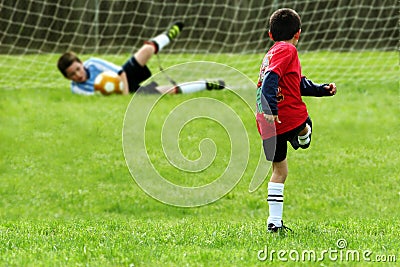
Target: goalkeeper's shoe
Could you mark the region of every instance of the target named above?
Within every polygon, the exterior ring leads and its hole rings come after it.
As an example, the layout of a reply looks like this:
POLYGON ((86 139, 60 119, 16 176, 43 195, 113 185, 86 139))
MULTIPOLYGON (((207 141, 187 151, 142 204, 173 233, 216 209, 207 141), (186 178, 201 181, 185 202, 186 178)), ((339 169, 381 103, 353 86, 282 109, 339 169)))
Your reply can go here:
POLYGON ((275 224, 271 223, 268 224, 267 227, 268 232, 273 233, 278 233, 276 232, 283 233, 290 231, 293 232, 293 230, 283 224, 283 221, 281 221, 281 226, 276 226, 275 224))
POLYGON ((173 22, 164 33, 167 35, 170 40, 171 41, 175 39, 181 32, 184 26, 183 22, 177 21, 178 22, 173 22))
POLYGON ((215 81, 206 81, 206 86, 207 90, 220 90, 225 88, 225 82, 222 80, 219 80, 215 81))

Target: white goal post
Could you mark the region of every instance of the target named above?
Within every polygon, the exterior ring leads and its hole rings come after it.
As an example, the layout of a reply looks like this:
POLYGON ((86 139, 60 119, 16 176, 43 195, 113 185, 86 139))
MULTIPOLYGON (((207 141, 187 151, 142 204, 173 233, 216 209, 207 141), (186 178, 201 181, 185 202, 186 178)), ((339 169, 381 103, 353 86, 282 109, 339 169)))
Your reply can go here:
MULTIPOLYGON (((399 8, 397 0, 319 0, 266 1, 252 0, 247 1, 237 0, 218 1, 208 0, 181 0, 173 1, 151 0, 2 0, 0 4, 0 73, 0 88, 17 88, 27 86, 16 82, 10 84, 34 69, 30 84, 39 87, 53 87, 63 79, 57 72, 55 66, 58 55, 67 50, 72 50, 82 55, 105 55, 118 61, 138 49, 144 41, 163 31, 171 21, 180 20, 185 21, 185 28, 178 40, 162 52, 166 56, 163 62, 167 67, 173 64, 195 60, 219 60, 218 56, 209 56, 222 54, 227 55, 222 63, 237 68, 245 73, 256 73, 251 78, 255 80, 260 57, 271 44, 266 29, 268 17, 276 8, 290 7, 298 11, 302 19, 302 35, 298 47, 300 54, 305 55, 323 51, 332 52, 331 57, 343 58, 345 66, 337 66, 335 72, 345 75, 355 75, 362 76, 364 66, 357 66, 346 60, 347 53, 371 51, 367 56, 366 62, 372 62, 383 53, 397 51, 399 39, 398 23, 399 19, 399 8)), ((312 56, 306 59, 313 64, 306 69, 312 71, 321 67, 322 63, 314 62, 312 56)), ((395 77, 397 66, 389 66, 386 71, 392 71, 395 77)))

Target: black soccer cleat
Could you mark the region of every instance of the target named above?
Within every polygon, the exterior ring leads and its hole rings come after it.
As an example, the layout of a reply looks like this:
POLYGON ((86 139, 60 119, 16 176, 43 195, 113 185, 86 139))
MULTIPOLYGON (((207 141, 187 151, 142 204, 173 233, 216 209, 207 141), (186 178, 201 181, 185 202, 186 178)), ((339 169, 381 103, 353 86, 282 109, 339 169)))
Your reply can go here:
POLYGON ((165 33, 171 41, 177 37, 181 32, 184 26, 183 22, 177 21, 178 22, 173 22, 168 28, 165 32, 165 33))
POLYGON ((215 81, 206 81, 206 86, 207 90, 220 90, 225 88, 225 82, 222 80, 219 80, 215 81))
POLYGON ((283 224, 283 221, 281 221, 281 226, 278 227, 273 224, 274 223, 269 223, 267 226, 267 228, 268 232, 273 233, 278 233, 276 232, 283 233, 290 231, 293 232, 293 230, 292 229, 288 227, 283 224))

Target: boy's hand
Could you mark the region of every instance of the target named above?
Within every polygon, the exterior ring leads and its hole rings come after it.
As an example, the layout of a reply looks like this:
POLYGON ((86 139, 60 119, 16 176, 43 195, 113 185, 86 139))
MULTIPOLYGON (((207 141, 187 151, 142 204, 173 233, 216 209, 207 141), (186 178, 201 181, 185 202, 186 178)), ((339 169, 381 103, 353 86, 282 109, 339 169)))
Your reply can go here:
POLYGON ((335 83, 330 83, 329 85, 325 86, 324 85, 324 89, 328 91, 331 96, 335 95, 337 90, 336 87, 335 83))
POLYGON ((277 123, 281 123, 281 122, 278 117, 278 115, 269 115, 264 113, 263 115, 267 122, 271 124, 272 124, 276 121, 277 123))

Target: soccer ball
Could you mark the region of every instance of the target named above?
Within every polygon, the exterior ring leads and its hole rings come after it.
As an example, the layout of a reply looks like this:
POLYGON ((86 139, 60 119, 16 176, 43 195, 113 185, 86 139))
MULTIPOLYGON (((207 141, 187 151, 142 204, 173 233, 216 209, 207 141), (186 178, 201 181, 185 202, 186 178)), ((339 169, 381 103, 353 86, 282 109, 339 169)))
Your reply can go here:
POLYGON ((95 91, 100 93, 104 95, 109 95, 114 93, 118 94, 122 93, 124 89, 124 85, 119 75, 116 73, 109 71, 105 71, 97 76, 95 79, 94 83, 94 87, 95 91))

